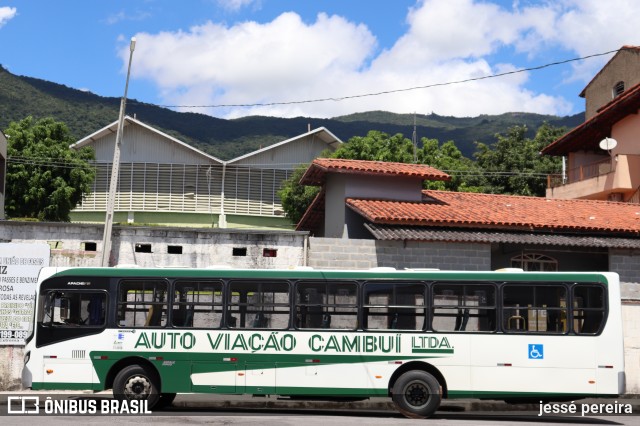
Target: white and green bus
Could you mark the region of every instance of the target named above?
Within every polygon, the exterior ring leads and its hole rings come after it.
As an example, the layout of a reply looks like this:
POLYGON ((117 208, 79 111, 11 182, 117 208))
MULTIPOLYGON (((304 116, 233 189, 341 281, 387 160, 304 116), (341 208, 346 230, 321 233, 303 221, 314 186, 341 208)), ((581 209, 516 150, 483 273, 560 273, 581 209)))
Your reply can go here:
POLYGON ((619 279, 616 273, 460 272, 379 269, 364 271, 101 268, 44 268, 40 274, 33 331, 27 341, 22 384, 35 390, 113 390, 115 398, 147 400, 149 408, 169 405, 177 393, 274 395, 299 399, 350 400, 389 396, 404 415, 419 418, 430 416, 439 406, 442 398, 467 398, 546 401, 593 397, 614 397, 624 393, 625 380, 619 279))

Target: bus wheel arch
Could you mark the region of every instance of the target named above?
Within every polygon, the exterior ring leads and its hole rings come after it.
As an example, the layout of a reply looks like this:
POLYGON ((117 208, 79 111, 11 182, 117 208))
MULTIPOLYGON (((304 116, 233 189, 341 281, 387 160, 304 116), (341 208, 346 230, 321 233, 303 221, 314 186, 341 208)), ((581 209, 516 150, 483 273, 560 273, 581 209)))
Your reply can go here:
POLYGON ((388 387, 388 396, 392 398, 392 390, 398 378, 408 371, 417 370, 423 371, 432 375, 440 384, 442 392, 442 398, 448 398, 448 390, 446 380, 440 371, 434 366, 428 363, 417 361, 412 361, 414 362, 405 363, 394 372, 390 379, 388 387))
POLYGON ((137 365, 141 366, 145 368, 153 374, 155 374, 155 378, 160 389, 162 388, 161 383, 160 375, 155 366, 151 362, 144 358, 132 356, 132 357, 123 358, 115 363, 110 369, 105 379, 105 384, 104 389, 112 389, 115 378, 121 370, 131 365, 137 365))

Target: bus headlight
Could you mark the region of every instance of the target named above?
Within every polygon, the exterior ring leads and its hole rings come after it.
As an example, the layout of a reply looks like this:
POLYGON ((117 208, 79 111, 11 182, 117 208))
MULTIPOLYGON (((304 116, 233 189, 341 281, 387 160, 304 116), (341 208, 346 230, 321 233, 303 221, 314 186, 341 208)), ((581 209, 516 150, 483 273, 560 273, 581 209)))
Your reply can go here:
POLYGON ((29 362, 30 358, 30 351, 27 351, 24 357, 24 365, 25 365, 29 362))

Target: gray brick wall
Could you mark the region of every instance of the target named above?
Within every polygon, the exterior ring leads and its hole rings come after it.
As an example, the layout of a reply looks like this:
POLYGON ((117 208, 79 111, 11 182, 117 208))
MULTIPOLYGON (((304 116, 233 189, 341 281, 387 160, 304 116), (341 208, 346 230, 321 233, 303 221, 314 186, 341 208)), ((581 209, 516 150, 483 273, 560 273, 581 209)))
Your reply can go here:
POLYGON ((386 241, 364 240, 352 240, 336 238, 309 238, 309 266, 320 269, 366 269, 374 267, 394 267, 398 269, 411 268, 435 268, 445 270, 490 270, 491 262, 491 249, 489 244, 467 244, 463 243, 386 241))
POLYGON ((618 273, 622 282, 636 283, 640 283, 640 253, 632 250, 627 250, 611 249, 609 253, 609 270, 618 273))

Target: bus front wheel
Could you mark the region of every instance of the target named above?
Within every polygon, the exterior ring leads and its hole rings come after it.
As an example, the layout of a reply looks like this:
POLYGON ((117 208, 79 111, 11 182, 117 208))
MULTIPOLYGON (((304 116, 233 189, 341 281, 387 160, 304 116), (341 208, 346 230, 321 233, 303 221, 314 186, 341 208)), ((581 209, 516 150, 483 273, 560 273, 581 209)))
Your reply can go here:
POLYGON ((148 409, 154 408, 160 397, 158 382, 155 374, 145 367, 138 365, 131 365, 121 370, 116 376, 113 383, 113 393, 115 398, 121 400, 146 400, 148 409))
POLYGON ((415 370, 406 372, 399 377, 393 386, 392 391, 392 399, 398 410, 407 417, 412 418, 426 418, 432 415, 436 411, 440 404, 441 400, 441 388, 437 379, 427 372, 415 370))

